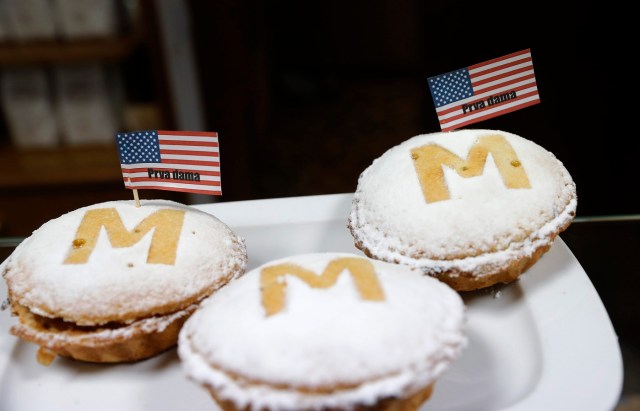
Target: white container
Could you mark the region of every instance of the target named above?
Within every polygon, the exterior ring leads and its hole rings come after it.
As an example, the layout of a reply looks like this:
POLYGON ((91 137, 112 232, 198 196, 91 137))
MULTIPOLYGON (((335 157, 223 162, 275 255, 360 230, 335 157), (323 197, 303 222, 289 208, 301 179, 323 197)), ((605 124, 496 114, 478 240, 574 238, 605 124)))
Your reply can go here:
POLYGON ((56 25, 54 19, 50 0, 0 0, 5 4, 3 5, 6 23, 4 36, 8 39, 19 41, 52 40, 56 37, 56 25))
POLYGON ((118 11, 117 7, 118 3, 116 0, 53 0, 53 9, 60 36, 67 39, 100 38, 106 38, 116 36, 118 29, 118 11))
POLYGON ((18 68, 3 70, 0 87, 2 99, 2 107, 13 144, 18 148, 49 148, 57 146, 59 143, 57 122, 47 75, 44 69, 38 68, 18 68))
POLYGON ((69 146, 74 146, 90 144, 113 144, 118 125, 115 113, 113 96, 110 92, 105 68, 98 64, 85 64, 87 65, 59 66, 53 68, 57 115, 63 143, 69 146))

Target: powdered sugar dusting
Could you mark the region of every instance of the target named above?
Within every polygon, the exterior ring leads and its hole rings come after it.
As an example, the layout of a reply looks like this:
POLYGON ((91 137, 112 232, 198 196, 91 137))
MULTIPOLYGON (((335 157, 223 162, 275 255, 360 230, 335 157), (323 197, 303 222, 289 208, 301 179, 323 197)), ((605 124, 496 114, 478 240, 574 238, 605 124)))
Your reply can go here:
MULTIPOLYGON (((325 406, 343 406, 358 403, 372 403, 380 397, 401 394, 424 387, 439 377, 458 356, 466 344, 464 333, 464 306, 458 294, 444 284, 408 267, 372 260, 385 296, 384 301, 366 301, 360 297, 348 272, 343 270, 334 286, 324 289, 312 288, 296 277, 286 276, 286 307, 276 315, 266 316, 261 300, 260 266, 210 297, 187 322, 180 333, 179 352, 186 374, 197 382, 217 388, 223 397, 231 399, 241 406, 251 402, 254 408, 291 409, 325 406), (302 395, 293 390, 272 388, 269 384, 284 384, 296 387, 315 387, 352 384, 355 388, 340 390, 330 394, 302 395), (257 382, 247 385, 233 379, 221 369, 257 382)), ((286 261, 321 274, 331 259, 348 254, 320 253, 296 256, 268 263, 273 265, 286 261)))
POLYGON ((172 302, 179 305, 181 301, 187 301, 209 289, 220 286, 243 273, 246 266, 246 252, 244 241, 216 217, 179 203, 165 200, 143 200, 140 207, 135 207, 133 201, 111 201, 82 208, 68 213, 46 223, 20 244, 9 258, 3 274, 13 297, 36 314, 51 317, 59 317, 82 325, 86 318, 112 320, 115 311, 120 313, 123 321, 139 313, 154 314, 163 313, 163 308, 172 302), (135 225, 157 210, 169 208, 186 211, 177 249, 175 264, 148 264, 147 259, 152 233, 148 232, 140 241, 130 247, 113 248, 103 227, 96 246, 86 264, 62 264, 69 252, 77 229, 87 209, 115 207, 127 230, 132 230, 135 225))
POLYGON ((575 215, 577 203, 575 184, 563 164, 551 153, 533 142, 513 134, 500 131, 470 129, 416 136, 392 148, 375 160, 360 176, 349 220, 354 237, 376 257, 385 260, 420 266, 435 273, 449 270, 471 272, 477 275, 491 274, 504 267, 515 258, 530 256, 536 249, 549 241, 549 236, 569 224, 575 215), (483 135, 498 134, 504 136, 515 151, 530 182, 531 188, 510 189, 506 187, 491 155, 487 159, 483 173, 476 177, 463 178, 448 167, 443 166, 450 199, 431 203, 425 201, 411 155, 411 149, 434 143, 466 159, 470 147, 483 135))

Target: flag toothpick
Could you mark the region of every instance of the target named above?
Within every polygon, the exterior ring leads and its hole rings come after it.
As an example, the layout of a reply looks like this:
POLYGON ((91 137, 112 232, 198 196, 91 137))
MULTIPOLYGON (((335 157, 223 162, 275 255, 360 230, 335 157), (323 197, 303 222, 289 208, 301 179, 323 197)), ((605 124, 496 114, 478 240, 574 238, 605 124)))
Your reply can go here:
POLYGON ((530 48, 521 51, 437 76, 430 77, 428 81, 439 122, 442 131, 448 131, 491 118, 540 103, 540 99, 534 72, 530 48))
MULTIPOLYGON (((134 188, 132 189, 136 208, 140 207, 139 197, 137 189, 134 188)), ((129 185, 131 184, 131 180, 129 177, 128 180, 129 185)))
POLYGON ((136 189, 149 189, 177 191, 211 195, 221 195, 220 160, 218 141, 218 134, 214 132, 151 130, 119 133, 115 136, 121 165, 126 188, 133 189, 137 201, 136 189))

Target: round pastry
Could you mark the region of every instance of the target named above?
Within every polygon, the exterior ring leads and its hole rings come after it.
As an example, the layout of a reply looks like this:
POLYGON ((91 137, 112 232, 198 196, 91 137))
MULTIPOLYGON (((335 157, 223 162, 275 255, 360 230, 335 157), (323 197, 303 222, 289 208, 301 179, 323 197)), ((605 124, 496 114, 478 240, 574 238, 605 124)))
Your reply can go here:
POLYGON ((459 294, 443 283, 407 266, 392 264, 349 253, 310 253, 275 260, 254 269, 207 299, 181 329, 178 345, 178 352, 186 377, 206 388, 224 411, 241 410, 281 411, 294 410, 417 410, 430 396, 435 383, 458 357, 467 345, 465 307, 459 294))
POLYGON ((16 248, 7 260, 2 273, 7 285, 12 314, 20 320, 9 330, 13 335, 40 346, 37 360, 46 365, 58 355, 88 362, 129 362, 148 358, 176 345, 178 333, 183 323, 194 311, 202 300, 245 272, 247 260, 245 242, 216 217, 191 207, 167 200, 143 200, 138 208, 133 201, 110 201, 81 208, 49 221, 36 230, 16 248))
POLYGON ((568 171, 555 155, 530 140, 505 131, 466 129, 449 132, 441 132, 416 136, 388 150, 361 173, 353 199, 348 224, 356 246, 372 258, 419 268, 424 273, 438 278, 459 291, 473 290, 515 280, 549 250, 556 237, 571 224, 576 214, 577 198, 575 185, 568 171))

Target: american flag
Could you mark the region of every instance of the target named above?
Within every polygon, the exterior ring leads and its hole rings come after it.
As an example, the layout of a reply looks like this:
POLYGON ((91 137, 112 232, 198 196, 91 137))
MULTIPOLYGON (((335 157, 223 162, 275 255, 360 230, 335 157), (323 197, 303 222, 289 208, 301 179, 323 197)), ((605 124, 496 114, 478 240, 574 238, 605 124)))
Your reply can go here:
POLYGON ((448 131, 540 103, 530 49, 526 49, 511 54, 440 75, 428 78, 428 82, 438 118, 442 131, 448 131))
POLYGON ((187 192, 212 195, 221 195, 220 159, 219 154, 218 135, 214 132, 174 131, 153 130, 118 133, 116 139, 123 176, 126 188, 133 189, 152 189, 187 192))

